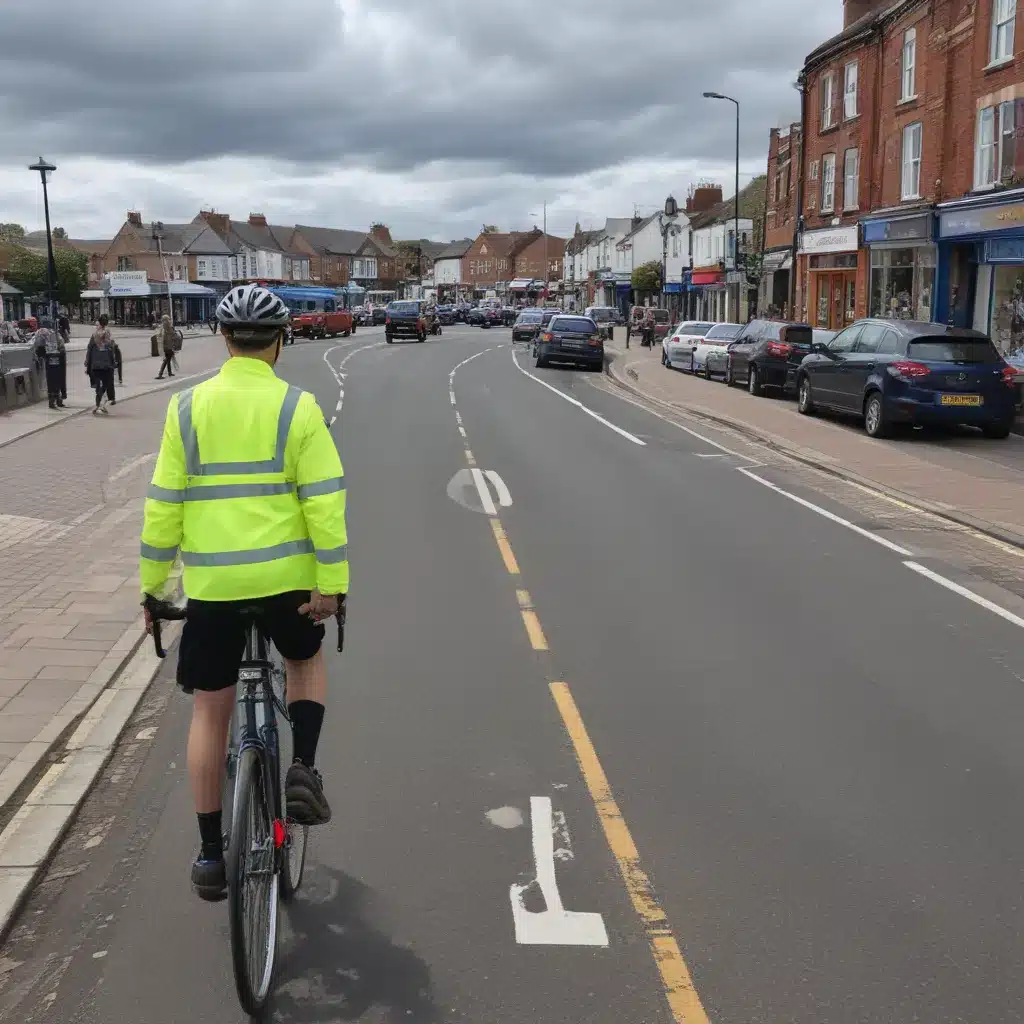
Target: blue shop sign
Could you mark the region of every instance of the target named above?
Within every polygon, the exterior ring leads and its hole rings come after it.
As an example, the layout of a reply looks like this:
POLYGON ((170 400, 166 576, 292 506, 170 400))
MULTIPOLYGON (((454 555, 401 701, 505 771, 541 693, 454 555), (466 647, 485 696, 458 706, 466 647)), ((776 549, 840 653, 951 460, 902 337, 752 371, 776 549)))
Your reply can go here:
POLYGON ((1024 263, 1024 238, 997 238, 985 240, 984 244, 983 255, 985 263, 1024 263))
POLYGON ((1024 228, 1024 203, 1017 202, 1000 205, 978 206, 946 211, 940 214, 939 223, 939 233, 941 238, 947 238, 1024 228))
POLYGON ((864 244, 869 245, 873 243, 905 241, 930 241, 932 237, 932 217, 930 213, 917 216, 885 220, 866 220, 862 222, 864 244))
POLYGON ((666 293, 681 293, 681 286, 680 282, 667 282, 662 290, 666 293))

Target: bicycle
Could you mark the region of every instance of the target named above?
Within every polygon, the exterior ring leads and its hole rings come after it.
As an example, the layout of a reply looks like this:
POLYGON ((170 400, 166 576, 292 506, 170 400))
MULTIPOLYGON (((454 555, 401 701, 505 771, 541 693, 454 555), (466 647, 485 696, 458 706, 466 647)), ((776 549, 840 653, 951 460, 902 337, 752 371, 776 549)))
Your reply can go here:
MULTIPOLYGON (((260 608, 242 607, 237 614, 246 620, 247 638, 238 681, 238 698, 228 741, 223 807, 231 807, 230 822, 224 836, 233 973, 240 1004, 251 1017, 260 1015, 270 995, 276 963, 279 902, 291 900, 302 884, 309 829, 285 818, 277 714, 289 721, 285 692, 284 668, 260 624, 260 608), (262 891, 255 899, 246 897, 257 880, 262 891)), ((159 622, 185 619, 185 607, 149 597, 146 602, 152 621, 152 634, 157 656, 165 658, 159 622)), ((340 607, 336 615, 339 653, 344 649, 345 609, 340 607)))

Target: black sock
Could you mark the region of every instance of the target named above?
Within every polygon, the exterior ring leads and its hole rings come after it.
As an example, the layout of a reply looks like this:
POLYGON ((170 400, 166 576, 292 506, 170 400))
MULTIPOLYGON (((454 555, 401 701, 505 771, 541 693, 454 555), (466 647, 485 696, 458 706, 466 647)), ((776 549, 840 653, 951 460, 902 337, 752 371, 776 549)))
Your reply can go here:
POLYGON ((306 700, 299 700, 289 704, 288 709, 292 724, 293 742, 293 757, 310 768, 314 767, 315 757, 320 733, 325 713, 325 706, 317 702, 306 700))
POLYGON ((197 814, 201 841, 201 847, 200 858, 204 860, 218 860, 223 858, 222 819, 222 810, 197 814))

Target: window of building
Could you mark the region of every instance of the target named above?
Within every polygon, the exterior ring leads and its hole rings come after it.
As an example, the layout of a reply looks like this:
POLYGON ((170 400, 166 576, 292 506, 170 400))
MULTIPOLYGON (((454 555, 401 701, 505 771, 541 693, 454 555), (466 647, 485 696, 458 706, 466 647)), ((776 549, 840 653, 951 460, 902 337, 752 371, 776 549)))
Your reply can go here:
POLYGON ((821 111, 821 130, 827 130, 833 126, 834 109, 834 77, 831 73, 824 76, 822 80, 821 91, 822 110, 821 111))
POLYGON ((920 188, 922 145, 922 122, 916 122, 906 126, 903 130, 901 190, 901 199, 906 200, 920 198, 920 188))
POLYGON ((906 101, 912 99, 916 96, 916 28, 909 28, 904 34, 901 61, 901 101, 906 101))
POLYGON ((672 237, 672 257, 679 257, 679 236, 674 234, 672 237))
POLYGON ((1015 175, 1017 159, 1015 121, 1015 102, 1010 101, 979 110, 976 128, 974 189, 988 188, 1015 175))
POLYGON ((249 273, 251 277, 256 277, 258 273, 257 260, 256 255, 250 255, 249 260, 249 273))
POLYGON ((844 119, 850 119, 856 117, 858 112, 858 78, 859 70, 857 61, 846 65, 845 70, 844 103, 844 119))
POLYGON ((1013 56, 1014 44, 1014 32, 1016 12, 1016 0, 994 0, 991 38, 990 61, 994 63, 1007 60, 1013 56))
POLYGON ((931 312, 936 260, 934 246, 921 246, 904 249, 871 249, 871 282, 869 315, 873 317, 927 321, 931 320, 931 312))
POLYGON ((825 154, 822 159, 821 213, 828 213, 833 212, 835 208, 835 181, 836 159, 835 154, 825 154))
POLYGON ((810 180, 818 180, 818 161, 812 161, 809 166, 809 176, 810 180))
POLYGON ((993 298, 989 334, 999 353, 1010 363, 1019 369, 1024 369, 1024 268, 1018 265, 998 265, 993 268, 992 290, 993 298))
POLYGON ((859 152, 857 148, 846 150, 844 157, 844 210, 854 210, 858 209, 859 173, 859 152))
POLYGON ((200 278, 203 278, 207 277, 207 260, 203 259, 198 259, 197 264, 197 273, 200 278))

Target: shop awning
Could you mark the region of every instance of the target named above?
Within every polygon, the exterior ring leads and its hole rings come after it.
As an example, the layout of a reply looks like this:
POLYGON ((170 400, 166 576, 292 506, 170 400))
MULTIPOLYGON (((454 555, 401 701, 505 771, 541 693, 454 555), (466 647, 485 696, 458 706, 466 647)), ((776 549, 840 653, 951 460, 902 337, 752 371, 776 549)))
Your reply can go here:
POLYGON ((704 285, 717 284, 723 282, 723 276, 721 271, 714 271, 694 272, 692 275, 692 285, 704 285))
POLYGON ((90 289, 81 292, 80 298, 84 300, 97 299, 103 299, 106 293, 101 289, 90 289))
POLYGON ((785 250, 774 252, 766 252, 763 257, 762 268, 763 272, 770 273, 791 268, 791 250, 785 250))

